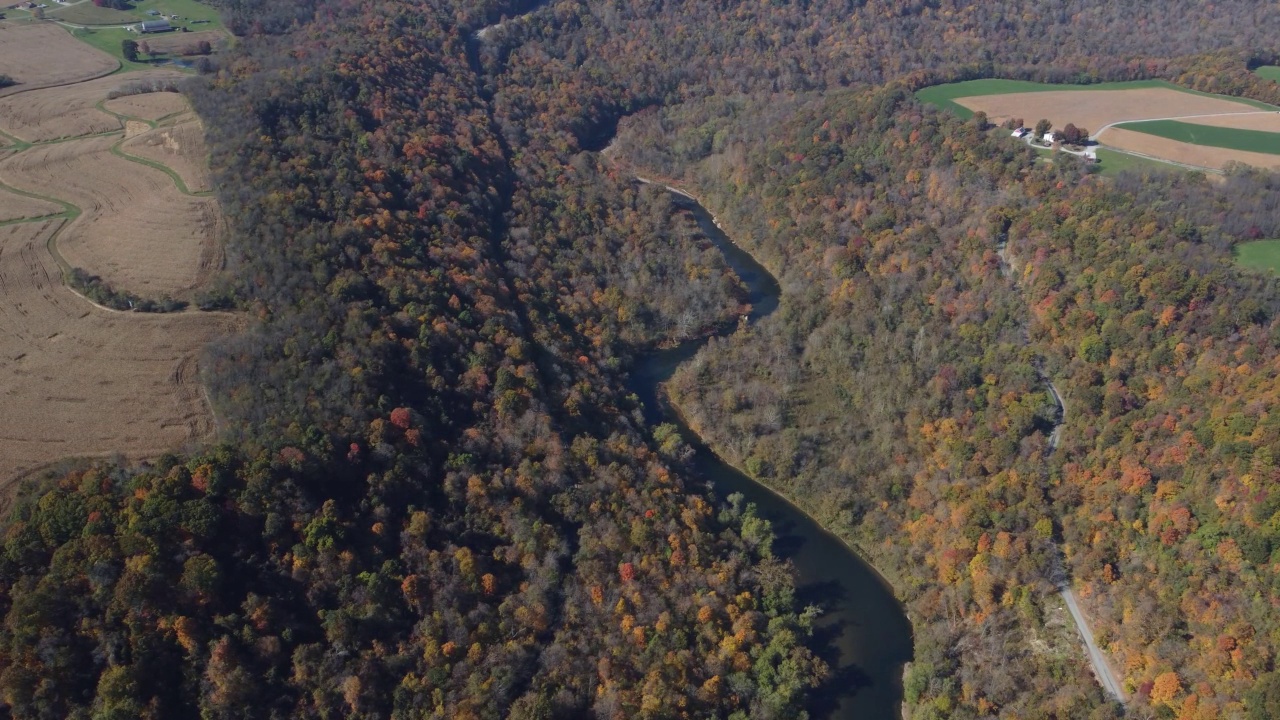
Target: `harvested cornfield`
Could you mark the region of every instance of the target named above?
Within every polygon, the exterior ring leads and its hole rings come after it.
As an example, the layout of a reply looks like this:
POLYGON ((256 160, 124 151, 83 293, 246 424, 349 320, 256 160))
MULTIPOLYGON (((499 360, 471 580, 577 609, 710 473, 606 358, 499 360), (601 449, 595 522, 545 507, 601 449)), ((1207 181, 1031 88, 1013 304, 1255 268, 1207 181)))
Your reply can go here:
POLYGON ((209 191, 212 187, 202 124, 194 118, 175 125, 159 127, 127 140, 121 147, 124 152, 163 164, 178 174, 191 192, 209 191))
POLYGON ((103 104, 108 111, 152 121, 187 110, 188 106, 186 101, 180 94, 171 92, 154 92, 124 96, 109 100, 103 104))
POLYGON ((58 268, 45 246, 63 220, 0 226, 0 402, 5 410, 0 416, 0 482, 5 482, 57 458, 97 455, 112 452, 144 457, 208 437, 214 424, 196 377, 196 358, 201 347, 216 336, 233 330, 237 321, 226 315, 194 313, 159 315, 114 312, 95 307, 63 285, 58 268))
POLYGON ((26 218, 38 218, 61 213, 63 208, 57 204, 43 200, 26 197, 0 188, 0 222, 3 222, 26 218))
POLYGON ((58 249, 70 265, 100 277, 115 288, 149 298, 188 295, 221 266, 220 241, 222 222, 216 199, 183 195, 165 172, 129 161, 110 152, 119 136, 106 136, 38 146, 0 162, 0 182, 38 194, 56 197, 79 207, 84 213, 59 236, 58 249))
POLYGON ((119 67, 119 63, 108 55, 75 39, 62 27, 50 24, 20 25, 0 22, 0 69, 17 81, 16 85, 0 89, 0 97, 22 93, 29 90, 90 79, 112 72, 119 67))
POLYGON ((148 71, 125 76, 110 76, 71 85, 46 88, 0 99, 0 130, 27 141, 34 142, 118 130, 123 126, 118 118, 95 107, 111 91, 127 83, 151 79, 177 79, 184 76, 172 71, 148 71))

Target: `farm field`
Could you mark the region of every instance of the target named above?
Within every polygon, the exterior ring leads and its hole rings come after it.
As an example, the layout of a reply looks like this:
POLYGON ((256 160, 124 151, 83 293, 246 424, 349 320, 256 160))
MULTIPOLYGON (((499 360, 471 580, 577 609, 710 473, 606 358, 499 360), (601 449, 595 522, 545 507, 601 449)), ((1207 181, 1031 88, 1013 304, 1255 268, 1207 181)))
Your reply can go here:
POLYGON ((1244 130, 1251 130, 1272 133, 1280 133, 1280 113, 1268 113, 1256 114, 1255 113, 1198 118, 1185 118, 1180 121, 1188 124, 1199 125, 1221 128, 1232 128, 1244 130))
MULTIPOLYGON (((1154 120, 1149 121, 1129 123, 1119 126, 1124 129, 1187 143, 1257 153, 1280 154, 1280 133, 1225 127, 1212 126, 1172 120, 1154 120)), ((1264 117, 1272 118, 1273 114, 1264 117)))
POLYGON ((1265 168, 1280 168, 1280 155, 1229 149, 1188 143, 1114 126, 1104 132, 1099 140, 1106 146, 1199 167, 1221 170, 1232 161, 1265 168))
POLYGON ((187 196, 180 192, 171 178, 162 171, 134 163, 110 152, 120 137, 104 136, 35 147, 0 163, 0 182, 35 193, 59 198, 80 208, 84 214, 63 231, 57 248, 70 265, 99 276, 115 288, 150 298, 186 295, 203 283, 222 264, 217 241, 222 225, 214 198, 187 196))
POLYGON ((202 125, 195 119, 187 119, 170 126, 162 126, 131 137, 119 147, 122 152, 161 164, 173 170, 182 180, 189 192, 209 192, 212 188, 210 174, 206 160, 207 153, 202 125))
POLYGON ((149 455, 205 438, 212 432, 212 418, 197 383, 195 358, 200 348, 214 337, 232 329, 234 319, 224 315, 188 313, 169 315, 148 315, 110 311, 94 307, 62 284, 59 269, 45 246, 64 220, 0 226, 0 399, 6 410, 0 414, 0 481, 8 481, 53 459, 117 451, 132 455, 149 455))
POLYGON ((1280 274, 1280 240, 1274 239, 1269 239, 1243 243, 1235 246, 1234 251, 1236 262, 1243 267, 1280 274))
POLYGON ((0 98, 0 130, 28 142, 36 142, 118 130, 122 127, 119 119, 98 109, 95 105, 106 98, 110 91, 144 80, 175 80, 183 77, 181 73, 169 70, 151 70, 127 75, 113 75, 70 85, 40 89, 7 98, 0 98))
POLYGON ((131 95, 108 100, 102 106, 110 112, 135 117, 144 120, 156 121, 164 117, 185 111, 187 107, 186 101, 178 93, 162 92, 131 95))
POLYGON ((132 3, 132 8, 124 11, 97 6, 87 0, 72 5, 49 7, 46 12, 47 16, 71 23, 87 25, 119 25, 135 23, 151 17, 147 12, 153 10, 168 15, 177 15, 183 18, 178 24, 186 24, 193 20, 205 21, 195 25, 190 29, 223 30, 223 26, 216 10, 195 0, 142 0, 132 3))
POLYGON ((1042 118, 1049 119, 1058 128, 1070 123, 1096 132, 1111 123, 1188 115, 1252 113, 1260 112, 1256 107, 1237 101, 1192 94, 1161 87, 1124 90, 1090 90, 1044 91, 959 98, 956 102, 972 111, 985 110, 991 122, 998 124, 1009 118, 1021 117, 1029 126, 1042 118))
POLYGON ((1146 169, 1168 171, 1172 167, 1167 163, 1105 148, 1099 148, 1096 153, 1099 161, 1099 174, 1106 177, 1111 177, 1127 170, 1134 170, 1138 171, 1146 169))
POLYGON ((182 54, 185 49, 194 47, 203 41, 209 42, 215 51, 225 47, 228 41, 228 37, 224 32, 210 30, 205 31, 182 33, 170 33, 145 36, 144 38, 150 48, 154 52, 170 54, 182 54))
POLYGON ((120 64, 108 55, 78 42, 63 28, 52 25, 30 25, 0 21, 0 68, 17 81, 15 85, 0 89, 0 98, 38 88, 90 79, 114 72, 120 64), (58 62, 47 62, 50 57, 56 57, 58 62))
MULTIPOLYGON (((233 314, 190 311, 161 314, 123 312, 98 305, 65 284, 72 267, 96 277, 112 291, 151 300, 166 296, 189 297, 221 268, 224 221, 215 198, 188 189, 184 176, 200 189, 209 187, 202 131, 181 96, 167 92, 106 100, 112 90, 139 80, 182 77, 174 71, 150 71, 107 77, 0 98, 0 127, 11 136, 0 153, 0 402, 6 410, 0 414, 0 486, 60 458, 94 456, 113 451, 140 458, 206 439, 216 425, 198 380, 197 356, 209 340, 238 328, 242 320, 233 314), (138 152, 123 150, 128 127, 138 152)), ((57 30, 77 51, 94 52, 57 30)))
POLYGON ((1006 80, 977 80, 924 88, 916 93, 918 98, 970 118, 976 111, 984 111, 991 122, 999 124, 1010 118, 1021 118, 1028 127, 1043 118, 1059 129, 1069 123, 1090 131, 1101 146, 1148 156, 1143 158, 1106 151, 1099 155, 1103 175, 1112 175, 1126 168, 1159 161, 1218 171, 1232 161, 1264 167, 1276 167, 1276 158, 1269 153, 1280 153, 1280 131, 1280 108, 1255 101, 1191 91, 1163 81, 1148 81, 1078 85, 1062 85, 1006 80))
MULTIPOLYGON (((950 110, 967 119, 972 116, 974 110, 958 102, 959 99, 1012 94, 1119 91, 1155 90, 1161 89, 1187 95, 1216 99, 1224 99, 1247 105, 1256 110, 1278 109, 1257 101, 1219 96, 1190 90, 1165 81, 1154 80, 1100 83, 1083 85, 1053 84, 1028 81, 1000 79, 983 79, 932 86, 919 90, 915 94, 920 101, 950 110)), ((1024 113, 1024 119, 1031 123, 1030 113, 1024 113)))

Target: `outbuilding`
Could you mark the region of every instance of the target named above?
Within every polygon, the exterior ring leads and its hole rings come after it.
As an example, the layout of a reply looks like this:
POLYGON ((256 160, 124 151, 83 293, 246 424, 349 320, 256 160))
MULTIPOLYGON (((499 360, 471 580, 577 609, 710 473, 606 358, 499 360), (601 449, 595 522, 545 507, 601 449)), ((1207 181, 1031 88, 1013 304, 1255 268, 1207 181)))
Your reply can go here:
POLYGON ((158 20, 150 20, 142 22, 139 27, 140 33, 149 33, 166 32, 172 30, 172 26, 168 20, 162 19, 158 20))

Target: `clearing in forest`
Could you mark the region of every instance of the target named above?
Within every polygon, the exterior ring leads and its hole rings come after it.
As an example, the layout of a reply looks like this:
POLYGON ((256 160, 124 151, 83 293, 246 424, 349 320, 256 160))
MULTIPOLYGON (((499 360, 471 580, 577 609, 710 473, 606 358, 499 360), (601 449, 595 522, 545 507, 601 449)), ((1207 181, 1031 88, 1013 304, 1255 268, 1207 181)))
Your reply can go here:
POLYGON ((1280 109, 1257 101, 1196 92, 1161 81, 1146 81, 1076 85, 1060 85, 1008 80, 978 80, 924 88, 916 94, 920 99, 970 117, 977 111, 984 111, 991 122, 999 124, 1011 118, 1021 118, 1028 127, 1045 118, 1059 129, 1070 123, 1089 131, 1101 146, 1155 160, 1218 170, 1233 161, 1266 167, 1276 166, 1275 159, 1264 153, 1280 150, 1280 136, 1257 130, 1280 130, 1280 109))
POLYGON ((1234 253, 1236 261, 1240 266, 1252 269, 1268 271, 1273 273, 1280 274, 1280 240, 1270 239, 1243 243, 1235 246, 1234 253))
POLYGON ((78 42, 65 29, 51 25, 21 25, 13 23, 0 22, 0 73, 12 77, 17 84, 0 89, 0 97, 24 92, 31 89, 86 80, 111 73, 119 67, 119 63, 106 54, 78 42))
MULTIPOLYGON (((0 486, 60 459, 117 453, 142 458, 209 438, 215 422, 198 379, 197 356, 209 341, 242 325, 237 315, 190 310, 164 314, 113 310, 89 300, 84 287, 66 285, 73 268, 100 279, 93 296, 118 308, 170 296, 189 301, 222 265, 223 216, 209 191, 207 159, 202 130, 181 96, 168 92, 107 99, 108 93, 141 81, 180 77, 171 71, 145 71, 18 93, 0 99, 0 128, 9 133, 0 152, 0 405, 0 486)), ((57 66, 59 49, 36 54, 31 61, 57 66)))

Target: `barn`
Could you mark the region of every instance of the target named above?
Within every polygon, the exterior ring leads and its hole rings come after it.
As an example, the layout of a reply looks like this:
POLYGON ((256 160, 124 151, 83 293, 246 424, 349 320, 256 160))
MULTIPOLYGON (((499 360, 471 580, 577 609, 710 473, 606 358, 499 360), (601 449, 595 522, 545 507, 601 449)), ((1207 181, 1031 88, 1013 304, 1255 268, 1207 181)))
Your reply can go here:
POLYGON ((150 20, 142 22, 139 26, 140 33, 149 33, 166 32, 172 30, 170 22, 166 19, 160 19, 158 20, 150 20))

